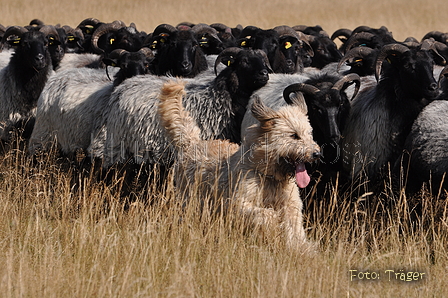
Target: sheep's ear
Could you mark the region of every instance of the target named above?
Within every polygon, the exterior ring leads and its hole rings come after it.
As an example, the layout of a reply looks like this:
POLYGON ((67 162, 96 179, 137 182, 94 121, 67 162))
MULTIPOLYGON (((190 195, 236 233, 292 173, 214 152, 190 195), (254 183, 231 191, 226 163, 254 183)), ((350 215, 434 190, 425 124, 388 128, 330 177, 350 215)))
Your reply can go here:
POLYGON ((262 100, 258 96, 254 96, 253 102, 252 104, 251 111, 253 115, 256 119, 262 123, 267 122, 274 119, 278 117, 277 113, 272 109, 265 105, 262 100))
POLYGON ((230 55, 226 55, 228 56, 223 56, 221 59, 221 63, 228 67, 229 66, 231 66, 235 61, 235 60, 234 56, 230 55))
POLYGON ((117 59, 105 58, 102 59, 102 60, 105 65, 115 67, 119 67, 119 63, 117 59))
POLYGON ((238 41, 240 47, 245 48, 249 48, 251 45, 251 38, 250 36, 248 37, 243 38, 238 41))
POLYGON ((56 46, 61 45, 61 42, 54 37, 53 36, 49 36, 48 38, 49 44, 49 46, 56 46))
POLYGON ((9 39, 7 39, 7 42, 10 46, 15 47, 20 45, 21 38, 19 37, 13 37, 9 39))
POLYGON ((154 38, 152 43, 149 47, 154 50, 160 49, 163 44, 167 42, 168 42, 169 38, 169 34, 163 33, 154 38))

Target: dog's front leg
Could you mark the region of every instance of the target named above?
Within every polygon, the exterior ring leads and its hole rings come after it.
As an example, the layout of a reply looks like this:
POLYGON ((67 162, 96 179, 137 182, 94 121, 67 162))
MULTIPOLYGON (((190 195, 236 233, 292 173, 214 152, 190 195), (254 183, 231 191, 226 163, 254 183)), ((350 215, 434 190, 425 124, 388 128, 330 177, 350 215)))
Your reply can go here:
POLYGON ((286 238, 286 243, 288 247, 295 248, 307 242, 306 236, 303 224, 302 206, 302 202, 300 197, 294 197, 286 201, 284 206, 281 211, 281 227, 285 234, 286 238))
POLYGON ((263 228, 267 228, 269 230, 273 230, 278 227, 280 220, 277 211, 271 208, 267 208, 256 206, 252 201, 244 201, 239 204, 239 211, 242 216, 247 220, 249 220, 254 227, 255 228, 259 227, 263 228))

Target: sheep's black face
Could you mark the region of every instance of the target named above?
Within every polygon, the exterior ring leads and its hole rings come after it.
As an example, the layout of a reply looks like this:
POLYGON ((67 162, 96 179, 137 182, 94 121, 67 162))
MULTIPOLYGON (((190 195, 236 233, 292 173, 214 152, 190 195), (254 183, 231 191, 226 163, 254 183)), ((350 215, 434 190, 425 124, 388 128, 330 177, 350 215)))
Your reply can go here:
POLYGON ((35 32, 27 32, 23 34, 21 39, 19 48, 17 50, 22 52, 22 54, 26 59, 29 65, 30 65, 36 70, 40 70, 46 67, 50 64, 48 48, 48 39, 43 32, 35 32))
POLYGON ((220 40, 215 38, 208 33, 207 33, 200 36, 196 36, 201 48, 206 55, 219 54, 224 50, 223 42, 220 40))
POLYGON ((291 36, 287 36, 280 39, 279 48, 279 52, 283 55, 284 59, 279 59, 281 64, 278 63, 276 58, 272 65, 274 72, 279 73, 295 73, 299 68, 303 68, 303 65, 297 65, 301 62, 300 58, 301 50, 299 42, 297 39, 291 36))
POLYGON ((133 77, 133 76, 149 74, 151 73, 150 65, 154 58, 152 55, 149 56, 139 50, 138 52, 128 52, 121 54, 119 58, 114 59, 110 58, 104 58, 103 61, 106 65, 111 66, 118 66, 120 69, 115 76, 114 85, 115 87, 122 83, 125 79, 133 77))
POLYGON ((132 27, 123 27, 118 30, 115 34, 114 41, 113 41, 111 50, 118 49, 124 49, 131 52, 137 51, 142 47, 143 41, 139 33, 132 27))
POLYGON ((316 141, 319 145, 328 144, 339 144, 341 136, 341 132, 345 125, 345 120, 348 116, 348 112, 350 108, 350 104, 344 93, 342 97, 341 95, 342 91, 331 89, 332 83, 326 88, 320 85, 321 91, 314 95, 305 95, 305 99, 307 103, 310 122, 313 127, 314 137, 316 141))
POLYGON ((275 56, 279 47, 279 36, 278 32, 272 29, 267 30, 261 30, 257 32, 256 36, 251 38, 253 40, 252 49, 259 49, 265 52, 267 56, 270 63, 272 64, 275 60, 275 56))
POLYGON ((123 71, 126 78, 128 78, 139 75, 150 74, 150 64, 153 58, 148 58, 143 54, 138 52, 134 52, 127 55, 120 60, 120 67, 123 71))
POLYGON ((269 78, 269 68, 264 57, 260 53, 250 50, 242 51, 238 54, 232 67, 235 69, 239 82, 238 84, 240 88, 244 89, 250 93, 264 86, 268 82, 269 78))
POLYGON ((63 46, 55 37, 50 35, 48 38, 48 49, 50 53, 52 62, 54 67, 58 65, 63 58, 65 54, 65 52, 63 46))
POLYGON ((170 73, 171 75, 185 77, 193 77, 207 68, 206 60, 204 52, 203 52, 193 34, 190 30, 182 30, 172 34, 169 38, 169 44, 157 53, 160 53, 159 59, 160 69, 162 70, 162 74, 170 73))
MULTIPOLYGON (((440 92, 436 81, 433 75, 433 67, 434 63, 432 58, 428 52, 420 50, 418 51, 409 51, 400 56, 399 66, 400 79, 402 86, 406 86, 407 90, 410 96, 423 104, 427 104, 438 96, 440 92)), ((391 60, 393 65, 396 61, 391 60)))
POLYGON ((311 41, 311 45, 314 51, 314 56, 312 60, 311 66, 318 68, 322 68, 326 65, 332 62, 338 62, 342 58, 342 54, 340 52, 337 48, 337 46, 329 37, 320 36, 311 41))

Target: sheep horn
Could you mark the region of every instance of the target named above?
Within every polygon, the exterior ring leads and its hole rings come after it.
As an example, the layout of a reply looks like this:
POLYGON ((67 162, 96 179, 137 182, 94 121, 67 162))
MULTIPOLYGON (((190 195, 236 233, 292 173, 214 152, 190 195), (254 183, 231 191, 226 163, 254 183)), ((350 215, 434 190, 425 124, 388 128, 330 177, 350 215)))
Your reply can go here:
POLYGON ((411 50, 406 46, 402 44, 395 43, 393 44, 388 44, 382 47, 382 48, 376 60, 375 75, 376 80, 379 81, 379 77, 381 72, 383 62, 387 57, 389 55, 393 53, 401 54, 411 50))
POLYGON ((358 32, 360 33, 356 33, 353 35, 346 41, 345 46, 345 52, 349 51, 355 43, 357 43, 359 40, 364 39, 362 40, 372 41, 375 36, 374 34, 367 32, 358 32))
POLYGON ((44 33, 47 36, 52 35, 55 39, 59 41, 59 35, 55 27, 51 25, 44 25, 39 31, 44 33))
POLYGON ((444 44, 440 42, 436 42, 433 38, 428 38, 430 39, 426 39, 422 42, 421 49, 422 50, 432 51, 433 53, 437 55, 443 65, 446 64, 446 60, 445 59, 439 52, 439 50, 445 50, 446 47, 448 47, 444 44))
POLYGON ((310 95, 314 95, 320 92, 320 89, 312 85, 303 83, 296 83, 286 87, 283 92, 283 97, 287 104, 292 105, 294 104, 293 100, 291 100, 290 95, 292 93, 298 92, 302 92, 310 95))
POLYGON ((73 28, 69 26, 65 25, 61 28, 63 28, 67 34, 68 35, 73 35, 71 36, 77 37, 81 40, 85 39, 84 38, 82 31, 80 28, 73 28))
POLYGON ((113 31, 117 31, 119 29, 123 27, 123 23, 119 21, 114 21, 114 22, 101 25, 93 32, 91 40, 92 48, 95 52, 99 54, 104 53, 104 50, 98 47, 98 41, 101 36, 105 34, 113 31))
POLYGON ((146 47, 142 47, 138 52, 142 53, 147 57, 154 57, 154 53, 150 48, 146 47))
POLYGON ((344 91, 347 87, 354 83, 356 84, 354 92, 351 99, 349 100, 353 100, 353 99, 357 94, 360 88, 360 84, 361 84, 359 75, 354 73, 352 73, 346 75, 339 80, 333 85, 332 89, 340 91, 344 91))
POLYGON ((416 48, 421 45, 421 43, 413 41, 407 41, 403 42, 403 44, 410 48, 416 48))
POLYGON ((224 57, 226 57, 236 55, 241 51, 244 49, 237 47, 231 47, 223 50, 218 56, 215 61, 214 70, 216 76, 217 74, 217 67, 224 57))
POLYGON ((226 24, 218 23, 214 23, 209 26, 211 27, 218 31, 219 32, 224 32, 228 29, 229 29, 231 28, 225 25, 226 24))
POLYGON ((368 26, 362 25, 357 27, 353 30, 353 34, 363 32, 368 32, 372 30, 372 28, 368 26))
POLYGON ((413 42, 418 43, 420 42, 414 37, 411 36, 407 37, 404 41, 404 43, 410 42, 415 43, 413 42))
POLYGON ((294 29, 292 30, 298 31, 304 32, 302 31, 304 31, 309 27, 305 25, 296 25, 292 27, 294 29))
POLYGON ((245 27, 244 28, 240 34, 239 38, 245 38, 249 36, 253 36, 258 30, 262 30, 260 28, 255 26, 250 25, 245 27))
POLYGON ((218 37, 216 29, 215 29, 210 26, 206 24, 201 23, 192 27, 191 29, 197 38, 197 37, 207 33, 212 37, 217 40, 220 41, 220 38, 218 37))
POLYGON ((37 26, 35 27, 43 26, 44 24, 44 22, 38 19, 34 19, 30 21, 29 25, 32 26, 37 26))
POLYGON ((94 18, 87 18, 82 21, 81 21, 77 27, 78 28, 83 27, 87 25, 90 25, 95 26, 101 22, 98 19, 94 18))
POLYGON ((343 28, 337 30, 330 36, 331 40, 336 40, 334 39, 338 38, 345 43, 350 37, 352 34, 352 30, 343 28), (345 41, 344 41, 338 37, 342 36, 345 37, 345 41))
POLYGON ((10 26, 12 27, 8 27, 3 36, 2 40, 2 44, 4 44, 7 40, 8 37, 12 35, 15 35, 19 37, 24 33, 29 31, 27 29, 21 26, 10 26))
POLYGON ((127 53, 130 53, 126 50, 122 49, 116 49, 112 51, 111 51, 109 55, 107 56, 111 59, 119 59, 124 55, 127 53))
POLYGON ((292 27, 284 25, 280 26, 278 26, 274 28, 273 29, 278 32, 279 36, 281 37, 285 36, 289 36, 297 38, 299 41, 300 39, 300 38, 298 34, 292 27))
POLYGON ((375 50, 369 47, 357 47, 348 51, 339 62, 337 66, 337 72, 339 72, 340 68, 344 63, 352 58, 359 57, 365 58, 366 57, 370 55, 375 50))
POLYGON ((195 24, 191 22, 185 21, 183 22, 182 22, 176 25, 176 28, 180 29, 178 28, 182 27, 187 27, 191 28, 195 26, 195 24))
POLYGON ((438 87, 441 88, 441 83, 444 78, 448 78, 448 65, 444 67, 441 72, 438 79, 438 87))
POLYGON ((157 36, 163 33, 166 33, 171 34, 177 31, 178 31, 175 27, 169 24, 160 24, 154 29, 153 36, 157 36))
POLYGON ((422 38, 422 42, 427 39, 432 38, 434 38, 434 40, 445 43, 446 41, 447 43, 447 34, 444 33, 439 31, 432 31, 425 34, 426 35, 422 38))

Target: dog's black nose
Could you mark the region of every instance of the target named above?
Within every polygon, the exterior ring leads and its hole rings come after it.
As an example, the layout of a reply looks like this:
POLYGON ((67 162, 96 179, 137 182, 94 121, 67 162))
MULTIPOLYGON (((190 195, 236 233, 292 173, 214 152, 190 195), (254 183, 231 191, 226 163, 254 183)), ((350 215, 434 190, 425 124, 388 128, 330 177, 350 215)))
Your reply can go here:
POLYGON ((316 159, 320 159, 322 155, 320 151, 317 151, 312 154, 313 159, 318 160, 316 159))

